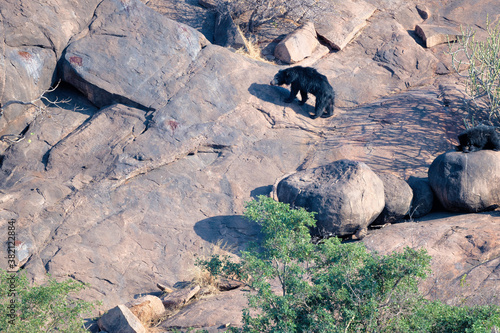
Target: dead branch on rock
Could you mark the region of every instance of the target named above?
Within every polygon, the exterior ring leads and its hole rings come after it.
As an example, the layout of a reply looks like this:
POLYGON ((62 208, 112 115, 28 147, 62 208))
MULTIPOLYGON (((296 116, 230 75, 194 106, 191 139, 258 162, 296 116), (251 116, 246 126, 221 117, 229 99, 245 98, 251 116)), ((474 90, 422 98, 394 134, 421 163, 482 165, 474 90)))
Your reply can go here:
POLYGON ((39 96, 34 99, 30 101, 26 101, 14 100, 9 101, 3 105, 0 106, 0 116, 4 115, 3 114, 5 109, 9 106, 14 104, 34 106, 37 110, 40 114, 46 106, 44 102, 59 107, 63 104, 67 104, 71 101, 70 99, 60 100, 57 99, 53 101, 46 97, 45 94, 50 93, 56 90, 60 83, 60 79, 55 86, 43 91, 39 96))
MULTIPOLYGON (((4 112, 6 108, 12 105, 20 105, 31 106, 37 108, 32 118, 34 119, 43 114, 48 106, 52 106, 63 109, 63 105, 67 105, 71 102, 70 98, 60 100, 57 97, 53 100, 47 97, 46 94, 53 92, 58 88, 61 81, 59 80, 55 86, 45 90, 38 96, 34 99, 30 101, 11 100, 7 102, 3 105, 0 104, 0 117, 3 116, 4 112)), ((23 140, 25 135, 25 130, 21 134, 7 134, 0 137, 0 141, 2 141, 11 144, 19 142, 23 140)), ((73 111, 80 111, 84 110, 84 108, 74 106, 73 111)))

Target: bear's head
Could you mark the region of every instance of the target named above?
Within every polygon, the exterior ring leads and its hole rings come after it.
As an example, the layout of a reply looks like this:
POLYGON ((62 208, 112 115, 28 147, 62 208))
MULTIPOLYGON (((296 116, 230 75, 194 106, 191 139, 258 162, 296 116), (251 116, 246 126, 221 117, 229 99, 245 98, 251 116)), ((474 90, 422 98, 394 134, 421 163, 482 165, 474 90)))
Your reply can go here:
POLYGON ((275 75, 273 79, 270 83, 270 85, 277 86, 279 86, 285 84, 290 84, 291 82, 288 72, 286 70, 281 70, 275 75))

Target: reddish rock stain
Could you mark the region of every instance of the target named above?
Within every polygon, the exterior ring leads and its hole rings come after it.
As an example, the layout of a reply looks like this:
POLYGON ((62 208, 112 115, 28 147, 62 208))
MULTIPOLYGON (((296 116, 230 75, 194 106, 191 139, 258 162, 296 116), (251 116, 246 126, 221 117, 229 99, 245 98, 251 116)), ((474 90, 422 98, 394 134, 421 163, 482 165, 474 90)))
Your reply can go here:
POLYGON ((169 122, 168 120, 168 124, 172 131, 173 134, 178 127, 179 125, 179 123, 174 120, 170 120, 169 122))
POLYGON ((73 56, 69 58, 70 63, 78 66, 82 66, 83 62, 82 63, 82 58, 78 56, 73 56))
POLYGON ((32 56, 29 52, 23 51, 18 51, 18 53, 23 59, 27 60, 31 60, 32 56))

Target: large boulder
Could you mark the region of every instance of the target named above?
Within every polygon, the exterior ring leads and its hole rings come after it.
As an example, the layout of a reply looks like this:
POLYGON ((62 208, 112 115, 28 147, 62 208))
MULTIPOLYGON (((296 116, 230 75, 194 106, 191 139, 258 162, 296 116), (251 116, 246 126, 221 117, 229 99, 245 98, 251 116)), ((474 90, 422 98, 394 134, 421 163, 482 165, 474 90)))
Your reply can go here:
POLYGON ((376 7, 362 0, 357 0, 335 1, 333 5, 330 0, 320 0, 314 8, 305 15, 304 19, 310 20, 314 22, 318 35, 322 37, 331 47, 338 50, 342 50, 356 35, 367 23, 367 20, 372 16, 376 9, 376 7))
POLYGON ((309 211, 316 212, 317 226, 318 230, 321 235, 333 234, 339 236, 351 235, 371 224, 384 208, 384 186, 381 180, 365 163, 348 160, 340 160, 330 164, 312 169, 301 171, 291 175, 280 182, 277 188, 277 194, 279 201, 288 203, 297 207, 303 207, 309 211))
POLYGON ((275 57, 287 63, 295 63, 304 59, 307 57, 311 56, 319 44, 313 22, 308 22, 285 37, 276 47, 274 53, 275 57))
POLYGON ((384 185, 384 190, 385 206, 382 212, 373 223, 375 225, 380 225, 395 222, 402 219, 409 211, 413 196, 413 191, 406 181, 392 174, 378 174, 384 185))
POLYGON ((445 208, 452 211, 471 212, 479 212, 494 209, 500 205, 500 153, 492 151, 485 150, 471 153, 453 152, 448 152, 439 156, 434 160, 429 169, 429 182, 437 197, 445 208))
POLYGON ((411 188, 413 192, 413 197, 410 209, 408 213, 410 219, 419 218, 426 215, 430 213, 433 207, 434 201, 434 194, 431 187, 430 187, 428 179, 424 177, 410 176, 407 182, 411 188))
POLYGON ((100 107, 116 103, 120 103, 147 109, 156 109, 165 104, 165 100, 172 98, 178 88, 176 82, 199 55, 202 48, 209 43, 203 35, 187 25, 173 21, 152 10, 137 0, 130 0, 126 6, 118 1, 102 1, 96 10, 94 20, 90 26, 88 35, 71 43, 68 47, 61 62, 61 77, 85 94, 94 104, 100 107), (120 68, 120 70, 109 70, 114 68, 120 68))

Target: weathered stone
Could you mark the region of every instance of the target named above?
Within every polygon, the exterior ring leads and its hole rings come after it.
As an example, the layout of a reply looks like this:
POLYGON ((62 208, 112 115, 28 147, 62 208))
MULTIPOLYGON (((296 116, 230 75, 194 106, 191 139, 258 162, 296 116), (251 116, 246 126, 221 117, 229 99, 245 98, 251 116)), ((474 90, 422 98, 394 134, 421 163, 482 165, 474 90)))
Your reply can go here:
POLYGON ((319 44, 313 22, 308 22, 285 37, 276 47, 274 53, 275 57, 287 63, 295 63, 302 60, 307 57, 311 56, 319 44))
POLYGON ((427 48, 429 48, 439 44, 456 41, 460 34, 456 29, 450 27, 428 24, 420 24, 415 27, 415 31, 418 36, 424 41, 427 48))
POLYGON ((422 18, 419 13, 417 9, 411 2, 407 5, 402 7, 394 13, 394 17, 398 23, 402 25, 405 29, 410 30, 414 30, 416 25, 422 23, 422 18))
POLYGON ((385 255, 395 251, 401 251, 407 246, 416 249, 425 248, 431 257, 432 274, 419 284, 419 288, 426 297, 433 300, 447 300, 447 304, 462 306, 475 306, 479 304, 497 304, 500 296, 500 285, 496 279, 500 277, 498 267, 500 260, 498 253, 500 246, 500 212, 493 212, 488 214, 466 214, 432 213, 414 223, 410 222, 393 224, 378 230, 372 230, 368 236, 363 240, 369 250, 385 255))
POLYGON ((190 304, 182 309, 175 315, 169 318, 158 326, 159 329, 167 331, 172 328, 183 329, 195 328, 201 330, 205 329, 216 332, 220 327, 229 324, 237 327, 242 325, 242 309, 248 306, 248 302, 247 297, 248 291, 242 291, 238 289, 203 298, 190 304))
POLYGON ((433 206, 434 199, 434 195, 429 183, 428 179, 420 177, 410 176, 407 182, 411 188, 413 193, 413 197, 410 209, 408 213, 410 218, 419 218, 428 214, 432 210, 433 206))
POLYGON ((225 278, 220 278, 218 282, 218 286, 219 290, 223 291, 227 291, 239 288, 245 285, 243 282, 231 279, 225 278))
POLYGON ((119 305, 110 310, 101 317, 98 321, 99 328, 110 333, 145 333, 147 332, 145 328, 136 316, 124 305, 119 305))
POLYGON ((278 184, 277 193, 279 200, 297 207, 303 207, 310 212, 316 212, 317 228, 320 234, 325 235, 331 234, 339 236, 351 235, 371 224, 384 208, 384 191, 383 184, 379 177, 364 163, 346 160, 340 160, 327 165, 295 173, 284 179, 278 184))
POLYGON ((170 293, 174 291, 175 290, 163 284, 159 283, 156 284, 158 288, 162 291, 167 292, 165 293, 170 293))
POLYGON ((385 206, 382 212, 372 224, 377 225, 396 222, 406 216, 409 211, 413 196, 413 193, 411 188, 405 181, 398 177, 391 174, 378 174, 384 185, 385 206))
POLYGON ((145 327, 149 327, 151 323, 158 320, 165 312, 165 308, 162 302, 157 296, 147 295, 134 300, 125 304, 130 310, 141 322, 145 327))
POLYGON ((175 309, 180 307, 184 305, 200 291, 200 285, 193 285, 179 290, 173 291, 173 292, 161 297, 163 304, 166 309, 175 309))
POLYGON ((313 10, 303 18, 313 22, 316 28, 317 34, 323 38, 330 46, 338 50, 342 50, 367 23, 366 20, 372 16, 376 9, 376 7, 362 0, 358 1, 349 0, 347 1, 336 1, 333 7, 327 0, 323 0, 315 5, 316 10, 313 10))
POLYGON ((226 12, 222 13, 218 12, 216 16, 215 30, 214 35, 214 43, 221 46, 226 47, 231 47, 235 49, 245 48, 246 46, 241 32, 236 25, 233 20, 230 14, 226 12))
POLYGON ((179 74, 185 72, 190 64, 196 59, 202 47, 209 43, 202 34, 190 27, 173 21, 147 7, 138 0, 130 0, 125 4, 113 1, 103 1, 95 11, 95 16, 88 35, 70 44, 66 50, 61 66, 63 79, 77 88, 95 104, 101 107, 116 103, 121 103, 146 109, 159 107, 174 94, 178 86, 174 84, 179 74), (109 71, 108 68, 121 68, 121 71, 109 71))
MULTIPOLYGON (((57 0, 46 3, 25 0, 23 1, 0 1, 0 20, 2 24, 0 28, 0 68, 0 105, 4 105, 10 101, 16 100, 26 102, 32 101, 52 85, 57 62, 68 42, 73 36, 87 27, 100 0, 84 0, 80 1, 64 0, 57 0)), ((35 109, 17 104, 12 104, 4 109, 3 114, 0 118, 0 135, 7 134, 19 134, 34 117, 35 109)))
POLYGON ((470 153, 454 152, 448 152, 437 157, 433 162, 429 168, 429 182, 437 197, 445 208, 452 211, 469 212, 478 212, 495 209, 500 206, 500 153, 492 151, 484 150, 470 153))
MULTIPOLYGON (((347 158, 366 162, 372 169, 406 176, 427 169, 438 153, 449 150, 463 121, 447 108, 456 96, 442 86, 452 86, 461 91, 454 78, 447 76, 436 77, 432 58, 443 57, 440 46, 433 52, 423 49, 413 38, 409 19, 402 23, 394 11, 413 4, 399 0, 376 3, 380 10, 369 19, 369 24, 342 52, 333 52, 315 62, 310 58, 304 60, 327 76, 334 87, 339 110, 334 119, 311 121, 306 117, 314 98, 302 107, 282 103, 283 89, 270 87, 267 83, 276 72, 275 66, 248 59, 216 45, 203 46, 192 61, 191 51, 198 43, 187 37, 185 41, 170 42, 176 34, 182 40, 185 25, 165 24, 165 18, 142 10, 131 0, 104 0, 92 23, 94 8, 88 7, 90 15, 69 39, 76 44, 83 40, 106 39, 106 66, 95 67, 74 55, 72 66, 87 72, 82 91, 95 102, 100 89, 109 91, 102 103, 121 101, 127 104, 101 110, 81 96, 58 108, 49 105, 27 128, 25 118, 15 126, 9 120, 9 130, 26 129, 24 139, 16 143, 0 142, 2 153, 0 179, 0 224, 10 218, 17 219, 17 238, 33 246, 24 269, 37 282, 48 272, 58 279, 70 276, 93 285, 81 294, 88 300, 102 300, 106 309, 127 302, 137 294, 155 291, 151 280, 173 285, 178 280, 192 280, 193 256, 221 238, 240 251, 251 240, 257 240, 259 227, 243 219, 244 203, 256 195, 269 193, 270 185, 281 175, 347 158), (157 35, 168 39, 166 50, 143 40, 157 35), (103 11, 107 7, 124 7, 119 11, 103 11), (185 65, 175 66, 180 59, 186 61, 185 65), (147 55, 144 60, 138 56, 144 51, 147 55)), ((448 21, 481 26, 487 13, 494 12, 496 3, 453 1, 443 5, 448 13, 428 3, 433 12, 431 19, 444 18, 448 21)), ((241 308, 235 309, 229 299, 204 318, 221 325, 241 316, 241 308)), ((17 28, 9 29, 8 17, 18 15, 2 8, 0 30, 8 28, 9 41, 24 40, 17 28)), ((478 287, 473 290, 490 296, 494 280, 478 280, 478 287)), ((28 8, 33 0, 3 1, 0 6, 13 3, 23 5, 30 20, 37 17, 28 8)), ((197 17, 177 5, 177 16, 188 15, 185 22, 197 17)), ((24 77, 10 71, 13 90, 24 77)), ((492 216, 490 212, 483 220, 467 214, 470 220, 484 225, 492 216)), ((482 249, 499 247, 494 243, 478 243, 474 234, 473 240, 482 249)), ((86 41, 87 54, 98 57, 93 44, 86 41)), ((52 96, 64 100, 67 96, 59 88, 52 96)), ((7 240, 7 228, 0 227, 0 238, 7 240)), ((480 265, 467 275, 482 272, 485 265, 480 265)), ((175 0, 152 1, 160 6, 175 0)), ((69 19, 80 20, 70 14, 59 8, 69 19)), ((495 239, 486 233, 477 238, 495 239)), ((182 325, 189 326, 189 314, 182 325)), ((259 38, 259 46, 268 41, 259 38)), ((442 297, 450 297, 451 293, 441 293, 442 297)), ((50 52, 50 42, 43 49, 50 52)), ((33 115, 40 110, 31 108, 33 115)), ((496 231, 491 223, 488 230, 496 231)), ((337 0, 328 1, 332 7, 337 0)))

